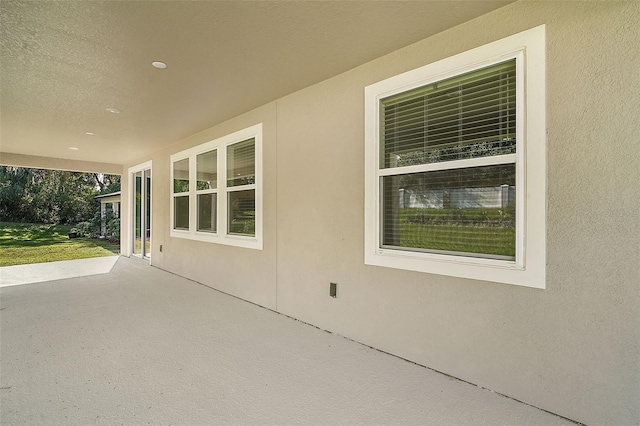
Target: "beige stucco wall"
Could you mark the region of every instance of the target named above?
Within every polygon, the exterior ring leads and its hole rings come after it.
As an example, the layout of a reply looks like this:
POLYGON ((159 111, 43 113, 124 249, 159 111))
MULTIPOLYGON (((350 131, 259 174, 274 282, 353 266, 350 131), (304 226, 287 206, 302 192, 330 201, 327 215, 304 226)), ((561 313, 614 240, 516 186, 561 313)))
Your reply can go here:
POLYGON ((637 424, 640 420, 640 160, 639 88, 640 2, 519 2, 298 92, 194 136, 140 161, 153 159, 153 255, 152 264, 334 332, 564 416, 590 424, 637 424), (541 24, 547 24, 548 175, 547 288, 543 290, 367 266, 363 264, 364 218, 364 87, 369 84, 541 24), (169 237, 169 154, 258 123, 264 123, 264 251, 241 249, 169 237), (338 298, 329 298, 329 282, 338 282, 338 298))
MULTIPOLYGON (((276 124, 276 110, 274 102, 214 128, 203 131, 127 167, 152 160, 152 265, 165 269, 266 307, 276 310, 276 124), (264 250, 254 250, 170 237, 170 155, 180 151, 226 135, 258 123, 263 123, 264 191, 264 250), (161 244, 164 251, 158 251, 161 244)), ((123 195, 122 210, 123 218, 122 246, 128 249, 130 218, 130 204, 129 196, 123 195)), ((129 176, 123 176, 122 190, 129 189, 129 176)))

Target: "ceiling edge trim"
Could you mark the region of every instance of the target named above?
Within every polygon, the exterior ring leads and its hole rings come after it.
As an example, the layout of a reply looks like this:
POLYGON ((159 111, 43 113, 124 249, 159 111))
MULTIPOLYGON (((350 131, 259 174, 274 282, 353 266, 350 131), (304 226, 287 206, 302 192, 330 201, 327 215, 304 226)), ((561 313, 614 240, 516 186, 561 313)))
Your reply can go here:
POLYGON ((123 170, 123 166, 118 164, 86 161, 58 158, 36 156, 12 153, 0 152, 0 165, 32 168, 61 170, 79 172, 89 172, 109 174, 116 174, 121 175, 123 170))

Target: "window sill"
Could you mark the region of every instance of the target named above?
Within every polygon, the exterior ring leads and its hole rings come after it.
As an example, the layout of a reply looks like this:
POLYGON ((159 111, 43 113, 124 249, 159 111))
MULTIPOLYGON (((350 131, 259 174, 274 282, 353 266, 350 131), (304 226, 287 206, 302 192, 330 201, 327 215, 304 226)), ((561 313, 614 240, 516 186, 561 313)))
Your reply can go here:
POLYGON ((534 288, 544 289, 544 265, 541 270, 539 265, 532 265, 528 267, 517 265, 515 261, 511 261, 436 254, 380 249, 372 253, 365 253, 365 265, 384 267, 470 279, 510 284, 534 288))
POLYGON ((174 229, 170 231, 170 237, 177 238, 186 239, 229 246, 233 246, 258 250, 262 250, 263 248, 262 242, 257 237, 236 235, 230 235, 222 236, 218 234, 201 232, 193 232, 174 229))

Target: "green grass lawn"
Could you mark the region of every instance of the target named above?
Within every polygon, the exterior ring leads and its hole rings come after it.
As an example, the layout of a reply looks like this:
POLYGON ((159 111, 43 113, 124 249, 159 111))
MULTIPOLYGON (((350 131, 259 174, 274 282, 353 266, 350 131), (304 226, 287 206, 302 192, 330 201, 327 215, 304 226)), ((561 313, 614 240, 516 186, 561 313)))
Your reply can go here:
POLYGON ((515 257, 515 209, 487 209, 430 209, 406 208, 400 210, 399 245, 403 247, 493 255, 515 257))
POLYGON ((38 224, 31 224, 0 222, 0 267, 23 264, 48 262, 118 255, 120 249, 119 244, 114 244, 109 241, 85 238, 68 239, 68 234, 72 226, 62 225, 38 224))
POLYGON ((504 228, 447 226, 435 226, 408 224, 401 224, 400 245, 404 247, 420 248, 438 250, 506 256, 515 256, 515 229, 504 228))

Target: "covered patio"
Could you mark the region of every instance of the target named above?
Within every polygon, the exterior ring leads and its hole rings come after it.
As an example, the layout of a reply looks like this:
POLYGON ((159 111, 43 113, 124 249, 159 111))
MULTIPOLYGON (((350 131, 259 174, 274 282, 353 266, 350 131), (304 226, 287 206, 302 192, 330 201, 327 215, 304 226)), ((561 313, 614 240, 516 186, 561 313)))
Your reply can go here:
POLYGON ((70 424, 497 424, 539 425, 574 424, 565 419, 306 324, 159 269, 137 259, 121 257, 109 273, 1 288, 1 423, 5 425, 70 424))
POLYGON ((74 278, 48 275, 47 282, 2 287, 11 277, 1 275, 1 424, 292 424, 551 424, 570 420, 590 425, 640 425, 640 213, 639 86, 640 1, 459 1, 57 1, 3 0, 0 10, 1 165, 121 175, 120 258, 109 273, 74 278))

